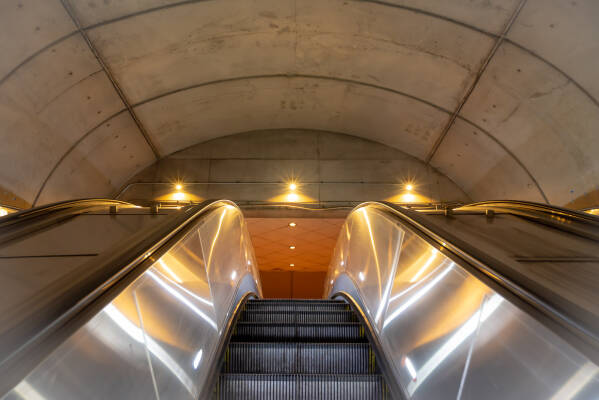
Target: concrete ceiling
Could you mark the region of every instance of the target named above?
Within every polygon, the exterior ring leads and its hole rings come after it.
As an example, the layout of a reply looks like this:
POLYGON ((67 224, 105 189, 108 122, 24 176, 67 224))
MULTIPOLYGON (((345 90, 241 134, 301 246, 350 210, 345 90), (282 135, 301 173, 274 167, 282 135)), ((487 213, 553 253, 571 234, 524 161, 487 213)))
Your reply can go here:
POLYGON ((333 131, 367 138, 401 150, 432 165, 455 182, 473 199, 492 198, 498 186, 511 197, 559 204, 598 203, 599 193, 599 2, 592 0, 393 0, 381 1, 331 0, 3 0, 0 9, 0 200, 23 206, 35 204, 48 187, 68 198, 76 195, 109 196, 138 171, 168 154, 207 140, 235 133, 262 129, 295 128, 333 131))

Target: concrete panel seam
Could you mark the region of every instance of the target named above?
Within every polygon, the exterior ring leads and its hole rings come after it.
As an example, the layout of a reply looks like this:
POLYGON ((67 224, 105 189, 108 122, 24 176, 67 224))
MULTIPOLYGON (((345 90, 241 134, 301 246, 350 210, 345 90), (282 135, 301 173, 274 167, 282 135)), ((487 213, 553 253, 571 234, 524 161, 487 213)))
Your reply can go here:
POLYGON ((458 115, 457 118, 467 123, 482 132, 487 136, 499 146, 520 166, 533 182, 546 203, 550 204, 548 199, 537 180, 520 159, 500 141, 489 132, 473 122, 463 117, 458 115))
POLYGON ((172 90, 141 101, 133 105, 134 108, 138 107, 156 100, 178 93, 206 86, 224 83, 255 79, 275 79, 279 78, 296 79, 309 79, 334 81, 377 89, 403 96, 427 105, 438 110, 451 115, 451 111, 431 102, 405 92, 379 85, 342 78, 318 75, 298 74, 268 74, 264 75, 249 75, 204 82, 172 90))
POLYGON ((548 60, 538 54, 532 50, 523 46, 512 40, 508 38, 504 38, 504 42, 508 43, 526 52, 532 56, 536 58, 545 63, 565 77, 568 81, 572 83, 584 94, 599 108, 599 100, 596 98, 586 89, 572 77, 567 73, 548 60))
MULTIPOLYGON (((360 3, 370 3, 385 7, 400 9, 431 17, 455 24, 491 37, 498 37, 498 35, 461 21, 439 14, 429 11, 409 6, 387 2, 380 0, 352 0, 353 2, 360 3)), ((124 20, 136 17, 142 15, 187 5, 209 1, 210 0, 186 0, 178 2, 146 9, 127 14, 83 27, 86 30, 90 30, 124 20)))
POLYGON ((92 128, 71 145, 71 147, 63 154, 50 171, 42 183, 37 193, 33 202, 32 203, 32 207, 35 207, 36 204, 47 183, 51 177, 60 165, 73 150, 84 140, 92 133, 101 126, 109 121, 114 118, 127 111, 123 109, 109 116, 92 128))
POLYGON ((109 67, 103 59, 98 50, 92 42, 87 33, 82 27, 79 21, 67 0, 61 0, 62 5, 76 26, 79 32, 87 44, 90 50, 96 58, 109 79, 113 87, 122 101, 138 128, 141 134, 157 159, 161 158, 157 148, 151 139, 145 127, 134 111, 120 86, 109 67))
MULTIPOLYGON (((390 7, 408 10, 417 13, 454 23, 493 38, 498 38, 498 35, 481 29, 463 22, 424 10, 402 5, 388 3, 377 0, 352 0, 358 2, 367 2, 390 7)), ((181 2, 152 8, 125 15, 81 28, 85 31, 137 16, 162 10, 194 3, 204 2, 209 0, 187 0, 181 2)), ((553 68, 562 74, 575 84, 580 89, 599 107, 599 101, 592 96, 586 89, 574 79, 552 63, 531 50, 517 43, 506 37, 502 40, 514 45, 527 52, 553 68)), ((10 72, 0 79, 0 86, 15 72, 30 61, 53 46, 58 44, 63 41, 80 32, 74 31, 67 35, 63 36, 33 53, 10 71, 10 72)))
POLYGON ((465 94, 453 113, 439 136, 433 145, 425 160, 428 165, 439 147, 454 124, 457 117, 478 84, 487 67, 503 42, 511 27, 525 4, 527 0, 521 0, 511 17, 504 28, 500 36, 498 36, 493 46, 481 65, 472 83, 465 94))
POLYGON ((0 78, 0 86, 6 81, 18 70, 33 59, 47 50, 52 47, 62 42, 63 41, 68 39, 78 33, 78 31, 74 31, 70 33, 57 39, 43 47, 39 49, 30 55, 22 61, 7 73, 4 77, 0 78))

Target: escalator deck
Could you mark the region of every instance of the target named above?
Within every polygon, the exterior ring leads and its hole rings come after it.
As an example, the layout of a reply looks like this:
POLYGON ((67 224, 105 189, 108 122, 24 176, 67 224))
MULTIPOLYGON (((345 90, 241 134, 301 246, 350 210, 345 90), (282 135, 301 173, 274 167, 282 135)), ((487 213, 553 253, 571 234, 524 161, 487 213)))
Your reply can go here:
POLYGON ((390 398, 386 384, 377 364, 375 355, 365 335, 365 329, 347 303, 333 300, 249 300, 245 305, 231 337, 215 391, 215 399, 322 399, 326 400, 341 399, 385 399, 390 398))

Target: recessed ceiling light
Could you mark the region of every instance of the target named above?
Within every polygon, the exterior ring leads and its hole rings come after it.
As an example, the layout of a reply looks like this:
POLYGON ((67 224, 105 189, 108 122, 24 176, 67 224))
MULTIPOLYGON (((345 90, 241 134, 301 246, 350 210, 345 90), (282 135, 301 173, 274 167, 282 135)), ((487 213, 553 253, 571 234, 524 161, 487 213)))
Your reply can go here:
POLYGON ((291 267, 294 267, 295 265, 296 264, 292 263, 288 265, 291 267))
POLYGON ((414 188, 412 184, 407 184, 405 187, 405 189, 409 191, 413 190, 413 188, 414 188))
POLYGON ((290 222, 288 225, 291 227, 296 227, 297 224, 294 222, 290 222))
POLYGON ((175 187, 176 190, 180 190, 182 189, 182 185, 180 184, 176 184, 175 187))
POLYGON ((291 190, 295 190, 297 189, 297 185, 294 183, 290 183, 289 185, 289 189, 291 190))
POLYGON ((296 248, 294 245, 290 245, 289 247, 292 251, 293 250, 296 248))

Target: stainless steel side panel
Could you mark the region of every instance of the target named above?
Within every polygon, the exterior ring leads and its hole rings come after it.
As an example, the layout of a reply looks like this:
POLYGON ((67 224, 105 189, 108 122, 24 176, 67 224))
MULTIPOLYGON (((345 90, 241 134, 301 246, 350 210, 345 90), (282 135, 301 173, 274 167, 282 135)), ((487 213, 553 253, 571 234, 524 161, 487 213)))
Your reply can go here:
POLYGON ((393 217, 374 206, 364 206, 351 213, 342 229, 329 272, 326 291, 330 297, 341 291, 358 294, 368 317, 407 399, 599 399, 599 367, 565 341, 413 233, 405 228, 393 217))
POLYGON ((100 312, 59 347, 4 398, 9 399, 61 400, 72 399, 197 399, 209 373, 209 368, 216 355, 217 344, 227 321, 227 316, 242 294, 237 290, 261 294, 253 251, 241 212, 235 206, 224 204, 204 217, 196 229, 192 231, 100 312))

